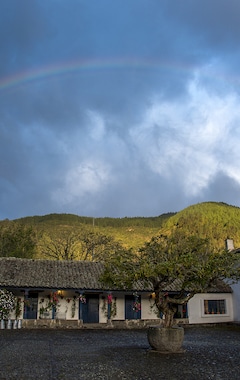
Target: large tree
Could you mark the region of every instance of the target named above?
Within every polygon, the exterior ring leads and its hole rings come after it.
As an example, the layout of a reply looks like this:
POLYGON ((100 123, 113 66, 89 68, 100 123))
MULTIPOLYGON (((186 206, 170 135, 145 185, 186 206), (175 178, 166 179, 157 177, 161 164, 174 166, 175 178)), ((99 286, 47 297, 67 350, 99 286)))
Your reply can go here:
POLYGON ((73 260, 78 258, 79 246, 79 236, 73 232, 65 231, 60 234, 46 234, 46 233, 42 235, 41 240, 39 244, 39 250, 41 255, 49 259, 62 260, 73 260))
POLYGON ((216 285, 217 281, 227 279, 236 280, 239 276, 239 271, 238 267, 239 259, 239 254, 235 251, 230 252, 225 250, 219 251, 214 250, 209 244, 208 240, 200 238, 197 236, 186 236, 180 230, 176 230, 169 235, 161 235, 153 238, 147 243, 135 254, 131 251, 119 251, 114 255, 110 256, 105 263, 105 270, 102 280, 105 284, 120 287, 124 289, 135 289, 137 281, 141 281, 146 287, 151 287, 155 293, 155 304, 158 309, 164 316, 164 323, 165 327, 172 327, 173 323, 173 318, 179 304, 184 304, 197 293, 205 292, 216 285))
POLYGON ((37 242, 36 233, 32 226, 27 226, 18 222, 6 220, 1 222, 0 223, 0 256, 5 257, 34 258, 36 251, 36 246, 37 242))
POLYGON ((82 229, 82 231, 76 232, 69 230, 62 231, 61 234, 43 234, 39 248, 42 255, 48 258, 59 260, 84 260, 94 261, 105 260, 105 257, 116 251, 120 247, 120 243, 116 242, 113 237, 89 230, 90 229, 82 229))

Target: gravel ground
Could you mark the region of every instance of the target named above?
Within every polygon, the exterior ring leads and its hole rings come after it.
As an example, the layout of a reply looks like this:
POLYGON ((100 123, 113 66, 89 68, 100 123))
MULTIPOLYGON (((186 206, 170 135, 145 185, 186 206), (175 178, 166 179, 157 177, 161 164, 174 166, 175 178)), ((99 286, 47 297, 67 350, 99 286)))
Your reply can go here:
POLYGON ((113 380, 117 379, 136 380, 158 379, 171 380, 195 380, 199 379, 234 380, 240 380, 240 326, 204 327, 193 327, 189 326, 185 330, 184 348, 186 353, 165 355, 154 352, 149 347, 146 330, 91 330, 87 329, 71 330, 0 330, 0 380, 52 379, 56 380, 95 379, 113 380))

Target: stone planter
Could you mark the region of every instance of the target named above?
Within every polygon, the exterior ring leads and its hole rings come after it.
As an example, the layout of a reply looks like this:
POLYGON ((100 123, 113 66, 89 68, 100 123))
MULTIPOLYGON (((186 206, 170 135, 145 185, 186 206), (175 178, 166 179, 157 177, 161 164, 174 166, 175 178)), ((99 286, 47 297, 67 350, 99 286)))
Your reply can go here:
POLYGON ((185 351, 182 349, 182 345, 184 337, 184 329, 181 327, 175 326, 171 328, 167 328, 162 326, 150 326, 148 330, 148 340, 151 347, 155 350, 162 353, 180 353, 185 351))
POLYGON ((2 318, 1 323, 0 325, 1 329, 5 329, 5 320, 4 321, 2 318))

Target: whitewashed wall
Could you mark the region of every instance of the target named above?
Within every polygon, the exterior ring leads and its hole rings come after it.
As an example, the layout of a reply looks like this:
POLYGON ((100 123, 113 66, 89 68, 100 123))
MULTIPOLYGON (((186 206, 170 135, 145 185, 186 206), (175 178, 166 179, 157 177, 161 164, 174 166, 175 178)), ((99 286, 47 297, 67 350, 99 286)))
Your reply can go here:
MULTIPOLYGON (((205 323, 215 323, 236 321, 240 321, 240 283, 232 286, 233 290, 233 293, 223 293, 217 294, 209 293, 197 294, 188 302, 188 308, 189 324, 205 323), (204 314, 204 300, 219 300, 224 298, 226 301, 226 314, 204 314)), ((63 291, 63 298, 59 297, 59 305, 57 308, 57 318, 71 320, 79 320, 79 300, 76 298, 76 303, 74 317, 72 314, 73 298, 76 294, 70 291, 63 291)), ((141 296, 141 319, 146 320, 157 319, 157 311, 154 305, 154 300, 150 298, 150 294, 144 292, 141 296)), ((119 293, 113 293, 113 300, 116 296, 116 308, 117 314, 111 319, 116 320, 125 320, 125 298, 123 294, 119 293)), ((107 318, 106 314, 103 310, 104 301, 103 296, 107 297, 107 293, 99 296, 99 323, 107 323, 107 318)), ((40 308, 47 305, 49 291, 46 291, 39 294, 38 303, 38 319, 40 316, 40 308), (44 302, 40 301, 44 298, 44 302)), ((24 306, 23 300, 23 296, 21 296, 21 304, 22 310, 19 318, 22 319, 24 306)), ((10 316, 11 319, 15 319, 15 311, 13 311, 10 316)))
POLYGON ((233 299, 231 293, 203 293, 201 294, 196 294, 193 298, 189 300, 188 305, 188 310, 189 322, 190 324, 205 323, 217 323, 230 322, 234 320, 233 311, 233 299), (226 314, 222 315, 223 314, 204 314, 204 300, 220 300, 225 298, 226 302, 226 314))
MULTIPOLYGON (((74 302, 74 297, 77 294, 70 291, 63 291, 62 294, 62 298, 59 294, 58 296, 59 302, 57 308, 56 317, 60 319, 74 320, 78 320, 79 314, 79 300, 77 299, 76 298, 74 302), (75 302, 75 312, 73 306, 75 302), (74 312, 74 317, 73 315, 74 312)), ((47 296, 48 296, 50 292, 49 291, 45 291, 45 292, 40 293, 38 299, 38 319, 40 316, 40 311, 41 307, 46 307, 47 305, 49 300, 47 296)), ((50 313, 51 315, 51 310, 50 313)))
MULTIPOLYGON (((23 300, 24 302, 24 297, 22 296, 17 296, 17 299, 18 297, 21 301, 20 300, 21 310, 20 316, 18 316, 18 319, 23 319, 24 305, 23 300)), ((9 318, 10 319, 15 320, 16 318, 16 313, 14 309, 11 313, 10 311, 9 318)))
POLYGON ((156 307, 154 304, 154 299, 150 299, 150 294, 143 294, 141 297, 141 319, 146 320, 157 319, 158 317, 158 312, 156 307))
MULTIPOLYGON (((155 306, 154 305, 154 301, 153 299, 149 299, 150 294, 144 294, 141 294, 141 319, 157 319, 157 310, 155 306)), ((116 306, 117 312, 116 316, 113 317, 112 320, 125 320, 125 297, 123 294, 119 293, 114 293, 113 296, 113 300, 116 296, 116 306)), ((103 302, 104 302, 100 296, 99 313, 99 322, 102 323, 106 323, 107 318, 102 310, 103 302)))

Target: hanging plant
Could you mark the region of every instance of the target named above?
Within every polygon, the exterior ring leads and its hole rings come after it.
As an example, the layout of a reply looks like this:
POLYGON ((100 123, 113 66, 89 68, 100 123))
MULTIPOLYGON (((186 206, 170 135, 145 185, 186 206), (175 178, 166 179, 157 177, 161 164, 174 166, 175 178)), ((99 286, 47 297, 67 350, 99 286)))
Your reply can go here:
POLYGON ((133 305, 133 311, 138 312, 141 310, 141 303, 137 300, 136 300, 133 305))
POLYGON ((108 294, 107 299, 108 304, 111 305, 112 303, 112 294, 108 294))
POLYGON ((26 299, 23 301, 24 305, 24 306, 29 307, 30 307, 31 303, 30 305, 30 300, 26 299))
POLYGON ((74 296, 72 302, 72 309, 71 307, 72 313, 72 318, 74 318, 76 309, 76 296, 74 296))
POLYGON ((86 296, 84 294, 80 294, 79 297, 80 302, 84 304, 86 304, 86 296))
POLYGON ((109 307, 108 309, 108 305, 110 305, 110 317, 112 318, 116 316, 117 312, 116 301, 116 296, 113 300, 112 294, 108 294, 107 298, 106 299, 103 295, 102 300, 103 300, 102 311, 107 318, 109 317, 108 313, 109 307))
POLYGON ((49 310, 53 308, 54 306, 55 310, 59 304, 58 293, 56 292, 51 292, 49 296, 48 294, 48 298, 49 300, 46 308, 49 310))
POLYGON ((141 304, 139 300, 139 294, 138 296, 137 292, 133 293, 133 294, 135 298, 135 300, 133 304, 133 311, 138 312, 141 310, 141 304))
POLYGON ((22 311, 21 302, 22 302, 21 298, 18 297, 16 300, 15 309, 15 317, 17 320, 20 316, 22 311))
MULTIPOLYGON (((42 305, 40 309, 39 310, 41 316, 45 314, 43 313, 49 313, 54 308, 55 311, 57 311, 57 309, 60 305, 59 306, 59 301, 57 292, 52 292, 47 296, 48 300, 46 300, 47 303, 45 304, 45 300, 46 299, 42 298, 39 303, 42 305)), ((24 301, 25 302, 29 300, 24 301)))

